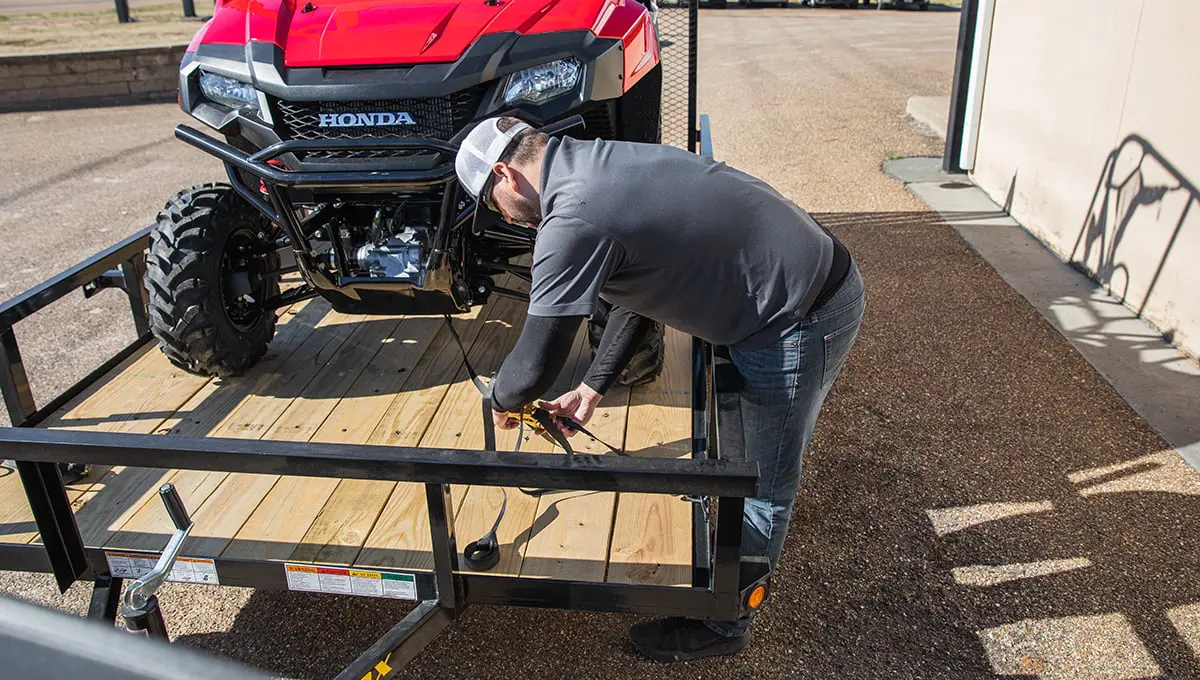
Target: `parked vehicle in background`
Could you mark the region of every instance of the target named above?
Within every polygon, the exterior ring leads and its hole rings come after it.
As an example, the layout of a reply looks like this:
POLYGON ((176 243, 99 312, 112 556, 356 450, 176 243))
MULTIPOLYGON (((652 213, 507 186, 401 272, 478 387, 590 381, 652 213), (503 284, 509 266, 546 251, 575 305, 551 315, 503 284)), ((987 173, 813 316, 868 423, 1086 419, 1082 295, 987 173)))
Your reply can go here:
POLYGON ((878 0, 877 9, 891 8, 895 9, 899 8, 908 9, 910 8, 924 11, 928 9, 929 5, 929 0, 878 0))

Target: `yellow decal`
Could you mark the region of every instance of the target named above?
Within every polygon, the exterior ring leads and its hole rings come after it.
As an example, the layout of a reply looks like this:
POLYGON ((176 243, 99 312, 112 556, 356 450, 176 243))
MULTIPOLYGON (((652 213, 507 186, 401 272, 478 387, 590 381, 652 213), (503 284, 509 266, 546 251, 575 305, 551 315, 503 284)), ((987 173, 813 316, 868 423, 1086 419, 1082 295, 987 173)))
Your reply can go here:
POLYGON ((374 669, 362 676, 361 680, 382 680, 394 670, 388 664, 391 655, 390 651, 386 657, 375 665, 374 669))
POLYGON ((387 664, 390 659, 391 653, 389 652, 387 656, 375 666, 375 670, 378 674, 378 679, 381 680, 387 675, 391 673, 393 669, 387 664))

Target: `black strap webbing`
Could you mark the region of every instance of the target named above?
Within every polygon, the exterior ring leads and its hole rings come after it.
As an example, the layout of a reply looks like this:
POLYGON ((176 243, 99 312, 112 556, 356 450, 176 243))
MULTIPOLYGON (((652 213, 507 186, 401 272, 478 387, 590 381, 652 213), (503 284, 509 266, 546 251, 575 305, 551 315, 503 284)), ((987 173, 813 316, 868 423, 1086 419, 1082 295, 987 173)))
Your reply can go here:
MULTIPOLYGON (((463 364, 471 381, 481 396, 485 449, 495 451, 497 447, 492 403, 489 390, 470 363, 465 345, 453 325, 451 317, 447 313, 444 317, 448 329, 459 348, 463 358, 463 364)), ((491 530, 477 541, 468 544, 463 554, 466 565, 475 570, 491 570, 499 561, 499 544, 495 533, 505 513, 508 493, 504 490, 502 505, 491 530)), ((542 433, 571 456, 575 453, 567 438, 548 411, 539 407, 533 409, 528 415, 538 424, 542 433)), ((518 487, 519 491, 532 497, 538 497, 555 490, 546 488, 528 489, 518 487)), ((515 451, 519 452, 524 436, 526 421, 524 413, 519 422, 518 438, 515 451)), ((576 429, 599 442, 618 454, 623 452, 597 438, 581 426, 571 425, 576 429)))

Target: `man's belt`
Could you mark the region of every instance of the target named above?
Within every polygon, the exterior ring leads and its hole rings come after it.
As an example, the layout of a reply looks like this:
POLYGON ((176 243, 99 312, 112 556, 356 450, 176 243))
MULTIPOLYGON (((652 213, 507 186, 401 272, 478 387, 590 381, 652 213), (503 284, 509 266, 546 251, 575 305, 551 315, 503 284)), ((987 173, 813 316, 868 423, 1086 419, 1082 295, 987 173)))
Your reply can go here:
POLYGON ((840 289, 850 269, 851 259, 848 249, 826 228, 821 227, 832 239, 834 249, 832 262, 828 276, 820 292, 810 307, 809 312, 817 309, 834 296, 840 289))

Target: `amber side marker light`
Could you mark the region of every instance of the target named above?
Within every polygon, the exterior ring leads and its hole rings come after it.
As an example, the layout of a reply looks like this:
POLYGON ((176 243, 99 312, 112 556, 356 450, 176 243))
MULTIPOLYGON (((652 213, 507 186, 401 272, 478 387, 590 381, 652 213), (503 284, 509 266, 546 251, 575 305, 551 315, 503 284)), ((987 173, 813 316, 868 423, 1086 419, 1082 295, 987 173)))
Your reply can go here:
POLYGON ((757 609, 762 603, 765 597, 766 589, 764 585, 759 585, 752 590, 748 598, 747 604, 752 609, 757 609))

